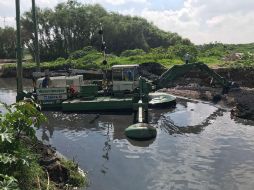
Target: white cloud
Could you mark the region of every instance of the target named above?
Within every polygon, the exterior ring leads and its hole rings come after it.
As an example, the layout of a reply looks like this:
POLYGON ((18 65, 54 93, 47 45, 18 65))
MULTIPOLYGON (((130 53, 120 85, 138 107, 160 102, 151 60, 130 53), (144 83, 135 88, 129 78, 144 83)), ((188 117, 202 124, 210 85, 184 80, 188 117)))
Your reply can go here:
POLYGON ((8 26, 13 27, 15 27, 16 21, 15 22, 15 17, 1 17, 0 15, 0 27, 10 27, 8 26))
MULTIPOLYGON (((157 1, 149 0, 89 0, 91 1, 83 0, 77 0, 82 3, 99 3, 106 7, 110 11, 114 10, 123 14, 135 15, 143 17, 152 22, 160 28, 167 31, 176 32, 183 36, 188 38, 196 44, 207 43, 213 41, 220 41, 226 43, 245 43, 254 42, 254 0, 185 0, 181 7, 177 10, 170 7, 165 7, 161 10, 155 10, 159 5, 155 3, 163 3, 163 0, 157 1)), ((3 26, 3 17, 7 17, 6 24, 9 25, 15 25, 14 19, 15 15, 15 0, 0 0, 0 26, 3 26)), ((39 7, 49 7, 53 8, 57 3, 68 1, 66 0, 37 0, 36 2, 39 7)), ((21 11, 29 10, 31 6, 30 0, 21 0, 21 11)), ((164 0, 166 2, 169 0, 164 0)))
MULTIPOLYGON (((105 0, 104 2, 114 5, 121 5, 129 3, 145 3, 148 1, 146 0, 105 0)), ((97 0, 98 3, 102 3, 102 1, 101 0, 97 0)))
POLYGON ((186 0, 183 7, 181 9, 173 11, 171 10, 160 11, 144 9, 139 15, 151 21, 160 28, 169 31, 176 32, 185 37, 190 38, 193 42, 198 44, 203 43, 207 43, 213 41, 220 41, 226 43, 245 43, 254 42, 254 14, 253 10, 254 6, 254 0, 223 0, 225 1, 217 0, 186 0))

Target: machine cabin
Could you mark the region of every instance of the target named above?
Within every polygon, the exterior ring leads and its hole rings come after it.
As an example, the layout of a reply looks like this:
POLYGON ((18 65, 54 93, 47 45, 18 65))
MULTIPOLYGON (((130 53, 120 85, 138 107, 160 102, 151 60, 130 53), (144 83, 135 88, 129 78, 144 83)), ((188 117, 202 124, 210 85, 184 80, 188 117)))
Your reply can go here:
POLYGON ((139 65, 135 64, 136 65, 116 65, 112 67, 112 75, 113 91, 133 91, 139 85, 138 78, 139 77, 138 73, 138 69, 139 65))

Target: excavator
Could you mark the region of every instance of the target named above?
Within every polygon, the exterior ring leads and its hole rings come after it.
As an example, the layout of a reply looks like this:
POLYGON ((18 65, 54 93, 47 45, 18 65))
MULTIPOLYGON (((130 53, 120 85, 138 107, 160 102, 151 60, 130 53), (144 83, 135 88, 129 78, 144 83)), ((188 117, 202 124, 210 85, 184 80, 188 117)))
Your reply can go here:
POLYGON ((220 84, 223 88, 222 94, 223 93, 224 94, 228 92, 231 87, 235 86, 235 84, 234 83, 227 80, 208 67, 207 65, 201 62, 196 62, 198 63, 185 64, 179 65, 175 65, 171 68, 162 74, 156 82, 155 80, 155 84, 157 84, 157 88, 163 88, 172 86, 174 81, 178 78, 189 72, 191 70, 200 71, 201 73, 205 73, 214 80, 220 84))
POLYGON ((192 70, 200 70, 200 72, 205 73, 215 81, 222 86, 222 93, 227 93, 231 87, 234 87, 234 83, 228 81, 212 70, 204 63, 199 62, 197 63, 192 63, 188 64, 176 65, 169 69, 156 79, 153 81, 141 76, 139 72, 139 65, 116 65, 112 66, 112 79, 107 78, 101 81, 95 80, 83 80, 83 73, 85 76, 85 71, 79 70, 72 70, 70 76, 49 76, 51 73, 40 73, 41 78, 37 79, 33 96, 36 97, 37 102, 42 105, 42 107, 46 109, 57 108, 63 111, 73 112, 78 111, 105 111, 109 110, 113 111, 122 110, 131 110, 140 99, 143 99, 143 104, 146 103, 150 107, 166 106, 171 104, 173 105, 175 101, 175 97, 169 94, 156 92, 158 90, 172 86, 175 80, 192 70), (45 79, 49 80, 49 84, 45 86, 45 79))

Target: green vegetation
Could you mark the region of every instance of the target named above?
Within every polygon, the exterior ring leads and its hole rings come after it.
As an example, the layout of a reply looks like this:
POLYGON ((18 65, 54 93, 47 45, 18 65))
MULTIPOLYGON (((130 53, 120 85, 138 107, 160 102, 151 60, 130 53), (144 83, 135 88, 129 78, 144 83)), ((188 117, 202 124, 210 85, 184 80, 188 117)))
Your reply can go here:
MULTIPOLYGON (((70 54, 69 58, 66 59, 62 58, 58 58, 57 60, 49 62, 44 62, 40 65, 42 69, 50 69, 52 70, 68 68, 85 69, 105 69, 117 64, 132 64, 155 63, 159 63, 166 67, 170 67, 176 64, 181 64, 184 62, 183 58, 185 53, 189 52, 191 56, 191 62, 200 61, 205 63, 213 67, 254 67, 254 44, 238 45, 226 45, 217 43, 215 44, 206 44, 201 46, 187 45, 183 45, 179 44, 165 48, 163 47, 153 48, 146 52, 141 49, 126 50, 122 52, 119 56, 112 54, 108 54, 107 57, 108 64, 106 65, 103 64, 103 57, 102 53, 98 51, 94 48, 90 46, 84 48, 80 50, 74 52, 70 54), (235 55, 236 53, 240 53, 240 58, 235 55)), ((27 63, 23 65, 25 69, 35 69, 36 64, 32 63, 27 63)), ((16 66, 14 65, 6 65, 5 69, 12 69, 16 66)))
POLYGON ((88 183, 87 179, 85 178, 77 172, 78 168, 78 165, 76 164, 72 161, 62 159, 61 162, 63 165, 64 166, 70 170, 69 179, 68 184, 70 184, 75 187, 77 187, 86 186, 88 183))
POLYGON ((1 105, 4 106, 7 112, 6 114, 1 114, 0 127, 0 174, 0 189, 25 189, 25 187, 33 189, 34 183, 37 181, 36 178, 42 178, 43 174, 42 170, 36 161, 36 157, 24 144, 21 139, 22 135, 26 135, 28 138, 35 139, 35 130, 32 126, 38 127, 41 122, 45 120, 44 116, 36 110, 36 109, 33 105, 28 103, 21 102, 11 106, 1 105))
MULTIPOLYGON (((138 64, 155 62, 170 67, 175 64, 183 63, 183 56, 188 51, 191 55, 191 62, 197 61, 201 61, 212 66, 235 67, 246 67, 253 66, 254 43, 250 44, 241 44, 237 45, 217 43, 213 43, 196 46, 191 43, 189 39, 184 39, 175 33, 162 31, 145 19, 137 17, 125 16, 107 11, 99 5, 81 4, 74 0, 66 2, 68 3, 60 3, 53 9, 38 9, 38 19, 40 42, 40 58, 42 62, 42 69, 60 69, 67 68, 90 69, 104 68, 117 64, 138 64), (100 52, 101 48, 101 36, 97 33, 100 29, 100 23, 102 23, 104 30, 104 40, 106 41, 108 66, 102 65, 103 57, 100 52), (241 53, 240 58, 234 59, 235 53, 241 53)), ((22 17, 22 38, 24 49, 25 58, 34 57, 34 49, 33 44, 34 38, 31 12, 25 12, 22 17)), ((0 29, 0 58, 11 58, 15 57, 15 31, 10 27, 5 29, 0 29)), ((25 68, 30 69, 34 69, 36 64, 30 63, 26 63, 25 68)), ((13 69, 14 65, 9 65, 8 67, 13 69)))
POLYGON ((215 43, 211 43, 209 44, 205 44, 197 47, 199 54, 199 60, 208 64, 217 66, 228 67, 253 67, 254 65, 254 43, 246 44, 229 44, 215 43))
MULTIPOLYGON (((10 190, 27 189, 57 189, 54 183, 48 180, 48 176, 44 169, 38 164, 38 155, 34 153, 31 146, 26 142, 28 141, 32 144, 36 144, 37 139, 35 135, 35 128, 38 128, 45 119, 42 113, 37 110, 34 103, 21 102, 8 106, 1 103, 1 107, 5 109, 5 114, 0 113, 0 189, 10 190)), ((85 179, 77 171, 77 166, 73 163, 69 161, 62 161, 65 165, 70 172, 70 178, 69 185, 81 186, 85 184, 85 179)))
POLYGON ((15 47, 16 45, 16 40, 15 36, 16 36, 14 28, 9 28, 11 27, 4 28, 4 29, 0 27, 0 59, 11 59, 16 57, 15 47))
MULTIPOLYGON (((176 33, 165 32, 159 29, 145 19, 137 17, 125 16, 116 13, 108 12, 98 4, 94 5, 82 4, 74 0, 64 3, 60 3, 53 9, 38 9, 38 19, 40 42, 40 57, 42 61, 51 61, 60 57, 67 58, 73 52, 81 49, 86 46, 91 46, 98 50, 101 50, 101 37, 98 33, 101 23, 104 29, 104 35, 108 53, 112 53, 119 55, 124 51, 130 49, 142 49, 147 52, 150 48, 163 47, 168 47, 177 44, 182 44, 189 45, 192 43, 187 39, 183 39, 176 33)), ((22 17, 22 37, 24 44, 29 50, 32 56, 34 51, 33 45, 34 37, 32 27, 32 17, 31 12, 26 12, 22 17)))
MULTIPOLYGON (((197 61, 197 51, 194 45, 193 46, 187 45, 177 45, 167 48, 160 47, 149 50, 151 51, 146 52, 140 49, 129 50, 123 51, 121 55, 119 56, 112 54, 107 55, 108 65, 103 65, 103 58, 102 53, 98 52, 97 50, 90 46, 74 52, 70 56, 70 57, 66 59, 62 58, 58 58, 57 60, 50 62, 45 62, 41 64, 41 69, 60 69, 67 68, 86 69, 90 69, 107 68, 113 65, 120 64, 131 64, 154 63, 160 63, 165 66, 169 67, 175 64, 181 64, 183 61, 183 57, 186 52, 190 52, 193 56, 192 57, 192 61, 197 61)), ((24 64, 24 68, 29 69, 35 68, 35 63, 28 63, 24 64)), ((11 68, 15 67, 14 63, 13 65, 6 65, 5 68, 11 68)))

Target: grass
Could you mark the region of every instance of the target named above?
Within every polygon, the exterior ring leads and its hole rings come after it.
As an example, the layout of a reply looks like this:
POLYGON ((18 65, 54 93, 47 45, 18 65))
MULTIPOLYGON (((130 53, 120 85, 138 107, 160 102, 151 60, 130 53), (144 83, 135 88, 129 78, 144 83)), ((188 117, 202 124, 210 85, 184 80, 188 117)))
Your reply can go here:
MULTIPOLYGON (((169 68, 176 64, 181 64, 184 62, 182 59, 184 52, 182 47, 180 47, 181 54, 171 47, 172 48, 167 49, 159 48, 153 49, 148 52, 144 52, 143 50, 127 50, 118 56, 111 54, 107 55, 107 59, 108 65, 103 65, 103 55, 91 47, 87 47, 82 50, 79 50, 71 54, 68 59, 60 58, 54 61, 50 62, 45 62, 41 63, 41 69, 43 70, 47 69, 54 70, 67 68, 84 69, 104 69, 110 67, 114 65, 129 64, 158 63, 159 63, 168 68, 169 68)), ((238 46, 234 45, 222 46, 221 44, 217 45, 209 45, 212 47, 199 47, 197 52, 192 53, 196 55, 193 61, 198 61, 203 62, 207 64, 212 67, 230 67, 234 68, 249 67, 254 67, 254 55, 245 57, 241 60, 227 62, 223 61, 223 57, 233 52, 238 52, 237 50, 241 51, 245 53, 249 52, 254 53, 254 44, 246 45, 247 46, 240 45, 238 46)), ((30 69, 35 70, 37 64, 30 62, 26 62, 28 63, 23 64, 24 69, 30 69)), ((9 65, 4 65, 4 69, 13 69, 16 67, 15 64, 7 64, 9 65)))
POLYGON ((64 166, 68 169, 70 173, 69 180, 68 184, 73 187, 84 187, 88 186, 88 180, 86 176, 86 174, 82 174, 79 172, 78 165, 73 162, 74 161, 66 160, 62 159, 61 162, 63 165, 64 166))
MULTIPOLYGON (((21 147, 22 147, 22 150, 18 150, 24 153, 22 154, 29 155, 30 159, 29 165, 20 165, 19 168, 16 168, 16 172, 14 175, 15 178, 18 179, 21 190, 32 189, 30 190, 35 190, 39 189, 39 186, 42 190, 45 189, 54 190, 59 189, 56 184, 52 181, 48 181, 48 175, 46 171, 38 162, 40 155, 35 154, 32 149, 27 148, 27 146, 24 142, 21 147)), ((72 161, 61 158, 60 163, 68 170, 69 174, 69 178, 68 185, 66 185, 66 189, 70 189, 76 187, 86 187, 88 184, 87 176, 80 173, 77 164, 76 164, 72 161)))
POLYGON ((18 179, 19 186, 21 190, 26 190, 28 189, 35 190, 39 189, 39 187, 42 189, 51 189, 49 190, 57 189, 55 184, 51 181, 48 182, 48 178, 46 173, 44 169, 40 166, 38 162, 39 158, 31 149, 27 147, 26 143, 21 142, 20 147, 18 151, 27 156, 29 161, 29 164, 19 164, 14 167, 17 167, 9 170, 12 171, 17 171, 13 173, 13 176, 17 179, 18 179))

